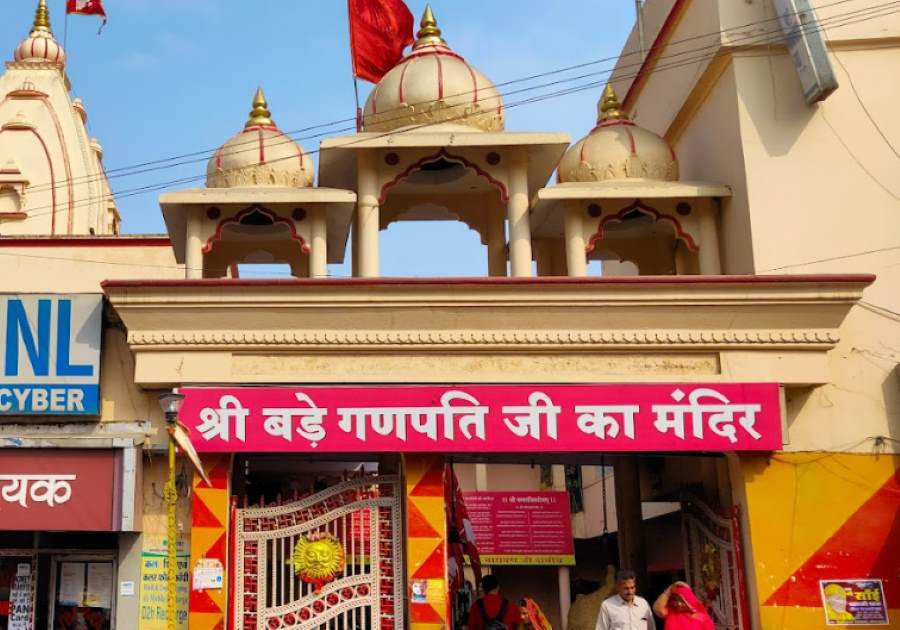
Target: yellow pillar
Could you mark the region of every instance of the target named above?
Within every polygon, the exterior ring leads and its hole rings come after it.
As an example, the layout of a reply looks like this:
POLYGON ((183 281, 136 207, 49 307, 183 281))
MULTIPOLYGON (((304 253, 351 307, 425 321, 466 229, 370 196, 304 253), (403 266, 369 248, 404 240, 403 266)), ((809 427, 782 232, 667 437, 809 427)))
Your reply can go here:
POLYGON ((411 592, 413 582, 424 582, 427 601, 421 603, 409 601, 409 629, 414 630, 442 630, 449 627, 449 612, 447 570, 447 540, 443 474, 445 462, 442 455, 404 455, 407 543, 407 593, 411 592))
POLYGON ((327 267, 327 241, 325 208, 321 206, 317 206, 313 209, 312 216, 311 230, 310 273, 310 277, 315 278, 322 278, 328 276, 327 267))
POLYGON ((200 561, 209 564, 219 563, 223 572, 223 586, 219 589, 198 590, 191 589, 189 603, 189 630, 219 630, 226 627, 228 560, 228 536, 230 516, 229 491, 231 468, 231 456, 227 454, 203 455, 201 460, 211 482, 208 486, 196 471, 193 476, 190 573, 200 561))
POLYGON ((357 218, 354 247, 358 249, 358 276, 363 277, 379 277, 379 246, 380 216, 376 156, 373 151, 361 151, 357 153, 358 163, 358 185, 357 218))
POLYGON ((487 237, 488 271, 489 276, 496 277, 505 277, 507 274, 507 259, 508 259, 506 247, 505 220, 502 212, 496 209, 492 209, 488 214, 487 219, 487 237))
POLYGON ((532 258, 529 207, 527 167, 527 160, 523 151, 514 153, 510 162, 509 187, 509 198, 507 206, 507 218, 509 226, 509 238, 511 273, 512 277, 532 277, 532 258))
POLYGON ((202 220, 199 214, 195 210, 190 210, 187 217, 186 229, 185 272, 185 277, 189 279, 203 277, 203 254, 202 249, 203 245, 200 232, 202 220))
POLYGON ((586 245, 583 229, 582 211, 578 206, 573 204, 565 209, 564 224, 565 246, 568 276, 577 277, 583 277, 587 275, 586 245))

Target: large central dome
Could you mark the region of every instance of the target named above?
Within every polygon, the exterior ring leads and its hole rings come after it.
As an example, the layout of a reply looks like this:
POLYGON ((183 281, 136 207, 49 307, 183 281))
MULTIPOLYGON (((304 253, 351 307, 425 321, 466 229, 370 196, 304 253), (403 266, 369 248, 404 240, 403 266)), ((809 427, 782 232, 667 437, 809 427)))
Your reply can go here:
POLYGON ((382 78, 369 95, 364 109, 363 124, 365 131, 388 131, 405 128, 431 130, 438 124, 445 130, 449 125, 464 130, 503 131, 504 117, 502 99, 493 83, 448 46, 444 40, 429 5, 425 11, 413 50, 382 78))

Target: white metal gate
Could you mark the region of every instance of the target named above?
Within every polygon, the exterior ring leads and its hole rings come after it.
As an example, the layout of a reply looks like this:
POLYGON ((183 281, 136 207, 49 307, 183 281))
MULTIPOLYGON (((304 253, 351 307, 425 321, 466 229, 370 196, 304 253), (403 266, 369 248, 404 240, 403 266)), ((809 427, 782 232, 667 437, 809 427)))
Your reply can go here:
POLYGON ((268 507, 237 509, 235 515, 234 629, 239 630, 347 630, 351 629, 384 630, 403 627, 401 487, 397 476, 370 476, 345 481, 309 497, 287 504, 268 507), (332 581, 317 585, 305 581, 295 569, 293 557, 298 544, 323 539, 340 543, 343 552, 339 561, 343 566, 332 581))
POLYGON ((682 520, 687 580, 698 595, 708 603, 710 613, 717 628, 723 630, 749 630, 749 623, 739 522, 738 506, 731 506, 728 517, 717 514, 696 496, 685 494, 682 498, 682 520))

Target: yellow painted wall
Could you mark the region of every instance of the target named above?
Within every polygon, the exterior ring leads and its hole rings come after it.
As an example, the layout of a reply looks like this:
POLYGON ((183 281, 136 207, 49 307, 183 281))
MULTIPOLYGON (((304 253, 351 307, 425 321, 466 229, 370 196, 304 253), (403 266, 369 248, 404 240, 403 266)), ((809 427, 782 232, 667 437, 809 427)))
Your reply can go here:
POLYGON ((752 548, 749 554, 759 598, 761 628, 790 630, 827 627, 817 585, 820 579, 848 579, 881 578, 884 582, 892 628, 900 628, 900 456, 824 453, 741 455, 741 464, 752 548))

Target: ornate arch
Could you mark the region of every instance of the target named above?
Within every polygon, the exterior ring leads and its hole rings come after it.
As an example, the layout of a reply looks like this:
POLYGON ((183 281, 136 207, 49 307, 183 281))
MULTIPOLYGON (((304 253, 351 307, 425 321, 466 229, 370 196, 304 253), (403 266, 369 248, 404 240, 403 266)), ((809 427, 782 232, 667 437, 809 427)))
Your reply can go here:
POLYGON ((631 204, 623 208, 615 214, 604 217, 600 220, 596 231, 590 238, 585 250, 588 254, 593 251, 597 242, 603 238, 607 224, 622 222, 634 211, 652 217, 656 222, 665 221, 671 224, 677 238, 683 242, 691 252, 698 252, 699 248, 693 238, 675 217, 660 212, 637 199, 631 204))
POLYGON ((273 212, 258 204, 253 204, 233 217, 220 221, 217 225, 215 232, 207 241, 202 250, 204 254, 209 253, 216 244, 222 240, 224 228, 230 225, 241 225, 244 220, 256 213, 260 214, 270 220, 272 225, 281 224, 287 226, 290 232, 290 239, 297 242, 302 253, 306 254, 310 254, 310 247, 305 241, 302 236, 297 233, 295 225, 293 221, 279 217, 273 212))
POLYGON ((462 165, 471 170, 479 177, 485 180, 490 185, 499 191, 502 202, 508 202, 509 196, 506 186, 499 180, 495 178, 475 163, 462 156, 449 154, 443 147, 435 154, 423 157, 409 166, 399 174, 382 186, 379 196, 379 204, 384 204, 390 190, 398 185, 413 173, 419 170, 424 166, 442 159, 462 165))

